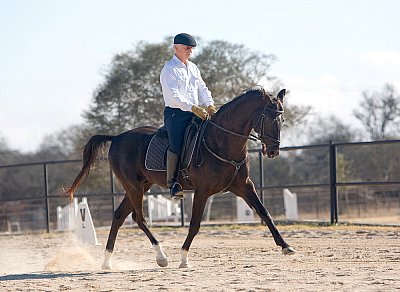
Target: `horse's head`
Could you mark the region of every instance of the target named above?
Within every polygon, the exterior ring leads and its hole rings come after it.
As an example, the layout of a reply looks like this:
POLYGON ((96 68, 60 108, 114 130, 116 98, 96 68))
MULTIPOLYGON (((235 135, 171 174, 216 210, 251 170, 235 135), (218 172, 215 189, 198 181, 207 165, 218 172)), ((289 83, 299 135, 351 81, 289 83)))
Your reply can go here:
POLYGON ((267 155, 268 158, 273 158, 279 155, 280 137, 281 126, 284 121, 283 114, 284 112, 283 101, 286 91, 284 88, 278 94, 276 98, 271 99, 271 97, 267 94, 265 94, 266 104, 263 110, 261 115, 256 122, 253 128, 258 135, 258 137, 261 141, 262 145, 262 151, 263 155, 267 155))

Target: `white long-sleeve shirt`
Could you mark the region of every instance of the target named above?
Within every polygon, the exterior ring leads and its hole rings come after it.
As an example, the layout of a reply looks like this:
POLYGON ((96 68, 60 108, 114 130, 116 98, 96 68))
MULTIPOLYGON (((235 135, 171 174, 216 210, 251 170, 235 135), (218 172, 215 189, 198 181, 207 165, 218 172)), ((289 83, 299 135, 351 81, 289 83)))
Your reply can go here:
POLYGON ((163 68, 160 75, 160 79, 165 105, 166 106, 174 108, 179 108, 184 111, 190 111, 193 105, 199 106, 199 105, 207 107, 214 104, 211 94, 202 78, 199 70, 195 64, 189 61, 188 60, 187 65, 183 64, 174 54, 173 58, 166 63, 163 68))

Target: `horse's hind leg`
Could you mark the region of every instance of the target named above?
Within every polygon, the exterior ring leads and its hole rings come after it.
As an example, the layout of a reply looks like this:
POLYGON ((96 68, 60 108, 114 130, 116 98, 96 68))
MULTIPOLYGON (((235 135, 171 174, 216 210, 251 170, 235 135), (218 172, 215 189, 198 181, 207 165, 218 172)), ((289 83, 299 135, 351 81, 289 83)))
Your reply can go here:
POLYGON ((294 254, 296 251, 285 242, 275 225, 268 211, 264 206, 259 199, 255 190, 254 185, 250 179, 248 182, 237 190, 231 190, 236 194, 244 199, 249 206, 251 208, 256 211, 259 216, 265 223, 273 236, 275 243, 282 248, 283 254, 294 254))
POLYGON ((142 184, 131 187, 126 188, 130 190, 129 195, 133 208, 136 214, 136 218, 135 220, 139 227, 147 236, 152 244, 153 248, 156 252, 156 261, 159 266, 164 267, 168 266, 168 261, 166 256, 161 247, 161 246, 148 227, 143 215, 143 197, 144 193, 149 189, 151 185, 147 185, 143 186, 142 184))
POLYGON ((164 267, 168 266, 168 261, 158 241, 154 237, 148 228, 142 214, 142 204, 138 203, 137 199, 134 199, 134 204, 137 208, 133 207, 131 199, 125 196, 123 200, 115 212, 110 230, 105 252, 105 256, 104 261, 102 265, 102 269, 112 269, 111 259, 117 235, 120 228, 128 215, 132 212, 132 218, 145 233, 150 240, 156 253, 156 261, 159 266, 164 267))
MULTIPOLYGON (((116 238, 119 230, 128 215, 133 211, 133 207, 129 199, 125 196, 117 209, 115 210, 112 223, 107 241, 105 253, 105 257, 104 261, 102 265, 102 269, 112 269, 111 258, 114 248, 116 238)), ((133 220, 135 216, 133 212, 133 220)))
POLYGON ((162 248, 158 241, 153 235, 148 227, 146 222, 143 216, 142 209, 139 210, 141 211, 138 210, 136 218, 136 222, 141 230, 146 234, 152 244, 153 248, 156 252, 156 260, 157 264, 161 267, 165 267, 168 265, 168 261, 166 256, 162 249, 162 248))

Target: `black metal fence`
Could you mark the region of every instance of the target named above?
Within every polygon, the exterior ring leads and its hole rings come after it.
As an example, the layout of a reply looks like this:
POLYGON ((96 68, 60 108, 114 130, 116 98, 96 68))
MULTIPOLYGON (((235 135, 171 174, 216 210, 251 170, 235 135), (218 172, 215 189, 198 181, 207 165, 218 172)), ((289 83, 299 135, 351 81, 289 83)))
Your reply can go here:
MULTIPOLYGON (((251 163, 251 177, 255 184, 260 198, 275 220, 286 220, 285 204, 282 189, 288 189, 297 195, 298 220, 313 220, 334 223, 345 221, 378 224, 400 224, 400 140, 351 143, 335 143, 281 148, 280 156, 272 160, 263 158, 260 149, 252 149, 248 152, 251 163)), ((81 160, 70 160, 66 161, 51 161, 0 166, 0 232, 43 230, 57 230, 57 206, 65 206, 68 202, 61 188, 70 184, 81 168, 81 160)), ((98 160, 97 169, 92 171, 88 179, 75 196, 80 197, 87 197, 94 222, 96 227, 110 225, 114 209, 118 206, 124 195, 123 189, 114 178, 106 160, 98 160)), ((211 222, 237 222, 241 220, 238 212, 241 201, 233 193, 215 195, 206 207, 204 219, 211 222)), ((175 208, 181 211, 165 217, 161 223, 183 225, 190 219, 191 209, 191 198, 189 194, 181 204, 175 208)), ((144 210, 145 214, 149 219, 148 206, 150 202, 149 196, 159 196, 165 194, 165 190, 155 186, 145 195, 144 210)), ((161 218, 150 218, 154 223, 161 218)), ((252 216, 256 222, 260 220, 252 216)))

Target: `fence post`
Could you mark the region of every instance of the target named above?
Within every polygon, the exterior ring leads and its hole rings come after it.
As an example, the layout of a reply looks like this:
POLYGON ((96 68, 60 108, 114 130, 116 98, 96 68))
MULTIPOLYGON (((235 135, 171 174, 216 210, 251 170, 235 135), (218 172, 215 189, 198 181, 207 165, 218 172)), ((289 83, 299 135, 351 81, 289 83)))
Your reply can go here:
POLYGON ((181 216, 181 227, 184 227, 185 225, 185 207, 184 200, 180 200, 181 216))
POLYGON ((110 171, 110 189, 112 200, 112 216, 114 216, 114 211, 116 208, 115 191, 115 185, 113 173, 111 167, 111 166, 109 167, 110 171))
POLYGON ((47 165, 45 162, 43 165, 44 176, 44 180, 45 198, 46 218, 46 225, 47 233, 51 232, 50 231, 50 207, 48 195, 49 195, 48 180, 48 172, 47 165))
POLYGON ((261 150, 258 152, 259 156, 259 168, 260 178, 259 176, 260 182, 260 199, 263 204, 264 204, 264 169, 263 158, 261 150))
POLYGON ((337 180, 337 171, 336 154, 337 150, 332 140, 329 142, 330 164, 330 193, 331 213, 330 220, 331 224, 338 223, 338 197, 337 184, 336 186, 337 180))

